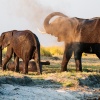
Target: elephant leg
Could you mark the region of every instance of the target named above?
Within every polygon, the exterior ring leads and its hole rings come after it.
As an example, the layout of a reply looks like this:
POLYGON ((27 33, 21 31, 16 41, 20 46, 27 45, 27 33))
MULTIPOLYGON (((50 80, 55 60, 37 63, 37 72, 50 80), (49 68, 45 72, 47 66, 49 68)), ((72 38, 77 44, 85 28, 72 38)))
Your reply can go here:
POLYGON ((37 72, 38 76, 40 74, 42 74, 42 67, 40 63, 40 58, 38 58, 38 54, 36 52, 35 54, 35 60, 34 58, 37 68, 37 72))
POLYGON ((63 58, 61 66, 61 72, 66 71, 67 71, 67 65, 72 55, 73 50, 71 46, 67 47, 65 47, 63 58))
POLYGON ((42 73, 42 66, 40 62, 40 47, 39 43, 37 47, 33 52, 33 57, 32 57, 34 60, 36 64, 37 70, 37 75, 43 74, 42 73))
POLYGON ((76 71, 81 71, 82 73, 82 66, 81 59, 82 53, 80 52, 74 52, 74 56, 76 65, 76 71))
POLYGON ((41 63, 39 66, 39 62, 38 59, 35 59, 35 61, 37 68, 37 75, 38 75, 42 74, 42 70, 41 67, 42 69, 41 63))
POLYGON ((3 61, 2 68, 4 70, 6 70, 6 66, 7 62, 11 59, 13 53, 13 49, 9 46, 8 45, 7 50, 5 57, 3 61))
POLYGON ((28 62, 30 61, 24 61, 23 63, 24 65, 23 74, 28 74, 28 62))
POLYGON ((19 57, 15 55, 17 54, 14 53, 14 57, 15 67, 15 72, 19 72, 19 57))

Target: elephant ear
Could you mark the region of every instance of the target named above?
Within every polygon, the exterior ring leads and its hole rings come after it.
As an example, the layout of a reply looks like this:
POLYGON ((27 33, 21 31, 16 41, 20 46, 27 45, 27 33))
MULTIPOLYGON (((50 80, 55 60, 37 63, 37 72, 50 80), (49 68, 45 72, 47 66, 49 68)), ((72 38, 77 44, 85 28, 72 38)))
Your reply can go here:
POLYGON ((2 48, 4 48, 8 46, 9 45, 10 45, 13 35, 13 32, 11 31, 7 31, 9 32, 5 32, 1 34, 1 40, 2 48))

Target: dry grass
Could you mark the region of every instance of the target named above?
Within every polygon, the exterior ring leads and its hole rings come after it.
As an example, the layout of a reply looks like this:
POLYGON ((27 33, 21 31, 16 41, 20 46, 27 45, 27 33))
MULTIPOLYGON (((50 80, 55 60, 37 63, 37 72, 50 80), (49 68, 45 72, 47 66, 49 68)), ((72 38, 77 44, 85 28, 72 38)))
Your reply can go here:
MULTIPOLYGON (((8 84, 29 86, 36 86, 44 88, 56 88, 65 89, 69 91, 73 91, 75 94, 75 91, 83 91, 84 93, 84 94, 88 92, 89 93, 90 91, 93 95, 89 96, 93 99, 94 96, 99 98, 100 94, 100 72, 97 70, 100 70, 100 60, 94 55, 89 55, 89 54, 86 56, 82 55, 83 72, 75 72, 75 62, 73 56, 71 59, 68 65, 69 72, 62 72, 61 74, 60 70, 61 66, 62 56, 52 57, 41 57, 41 60, 44 61, 50 61, 50 65, 44 65, 43 68, 43 74, 41 75, 36 75, 36 72, 29 72, 29 74, 27 75, 10 71, 4 71, 0 70, 0 84, 8 84)), ((87 97, 84 98, 88 98, 88 95, 87 97)))
MULTIPOLYGON (((53 73, 47 73, 49 74, 44 73, 41 75, 36 75, 35 73, 29 72, 29 73, 28 75, 24 75, 19 73, 8 71, 5 72, 1 71, 0 72, 0 77, 7 77, 12 78, 12 77, 16 79, 17 78, 22 78, 22 79, 26 76, 34 81, 32 82, 35 83, 38 85, 44 86, 44 87, 48 85, 52 85, 52 87, 55 87, 55 85, 59 84, 59 87, 64 87, 64 88, 68 87, 72 87, 77 88, 80 86, 80 81, 78 80, 84 79, 84 83, 86 81, 85 79, 91 76, 94 76, 92 77, 96 76, 94 79, 98 79, 100 78, 100 74, 95 72, 90 73, 92 72, 86 73, 88 72, 81 72, 83 73, 79 72, 78 73, 74 72, 69 72, 65 73, 67 72, 57 73, 59 72, 53 73), (98 75, 98 78, 95 78, 97 77, 98 75)), ((99 82, 98 82, 95 84, 92 85, 100 84, 100 81, 99 79, 99 82)), ((87 83, 85 85, 83 84, 85 87, 87 83)), ((89 82, 88 80, 87 82, 89 82)), ((91 85, 90 83, 89 85, 91 85)))
MULTIPOLYGON (((73 57, 71 59, 68 65, 69 72, 65 72, 61 73, 60 72, 62 57, 63 56, 56 57, 58 58, 54 57, 43 57, 41 58, 43 62, 44 61, 49 60, 51 64, 49 65, 44 65, 43 68, 43 74, 41 75, 36 75, 35 71, 34 73, 30 72, 29 73, 28 75, 22 75, 24 74, 8 71, 2 72, 4 71, 0 70, 0 77, 5 76, 13 77, 18 78, 16 77, 23 78, 25 76, 26 76, 36 81, 37 83, 37 85, 40 81, 43 82, 40 84, 44 85, 42 83, 45 82, 46 85, 48 83, 46 83, 47 81, 45 80, 48 80, 52 82, 52 81, 56 84, 60 84, 60 86, 65 87, 74 87, 74 88, 79 86, 80 84, 80 80, 83 79, 84 79, 84 83, 85 81, 85 79, 91 76, 93 76, 93 77, 97 75, 98 76, 100 77, 100 73, 95 70, 99 70, 100 68, 100 62, 98 58, 94 55, 86 55, 88 56, 83 56, 82 60, 83 64, 83 70, 82 74, 81 72, 76 73, 75 70, 75 65, 73 57)), ((98 83, 100 83, 99 81, 98 83)))

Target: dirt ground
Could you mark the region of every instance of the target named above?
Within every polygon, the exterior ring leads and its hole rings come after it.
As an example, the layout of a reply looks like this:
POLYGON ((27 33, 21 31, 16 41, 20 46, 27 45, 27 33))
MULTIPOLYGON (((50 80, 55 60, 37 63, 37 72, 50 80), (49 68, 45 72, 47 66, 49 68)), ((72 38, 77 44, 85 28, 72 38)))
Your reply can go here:
POLYGON ((100 96, 100 87, 96 88, 90 88, 86 86, 82 87, 81 86, 76 88, 74 87, 73 87, 61 88, 63 87, 59 84, 57 84, 51 81, 49 77, 47 80, 47 78, 43 80, 40 80, 32 79, 26 76, 22 77, 22 78, 10 76, 2 76, 4 77, 0 77, 0 84, 1 82, 0 89, 0 100, 56 100, 54 99, 59 100, 99 100, 100 96))
MULTIPOLYGON (((62 58, 63 57, 53 57, 45 58, 46 57, 42 58, 43 62, 45 59, 50 61, 51 65, 49 66, 44 66, 43 69, 43 75, 40 75, 38 76, 32 73, 31 73, 28 75, 18 74, 18 73, 7 71, 9 72, 2 72, 0 69, 0 100, 100 100, 100 74, 99 72, 88 72, 76 73, 72 71, 73 72, 67 72, 59 73, 60 67, 59 68, 62 58), (63 83, 65 82, 66 83, 68 82, 71 81, 71 84, 67 85, 63 83), (76 80, 77 78, 78 80, 78 81, 76 80), (55 71, 56 70, 58 71, 55 71)), ((100 62, 98 58, 94 55, 93 54, 91 58, 88 57, 91 57, 87 55, 82 58, 83 66, 100 66, 100 62)), ((71 68, 75 67, 75 65, 73 57, 72 58, 69 63, 68 68, 73 67, 71 68)), ((93 70, 95 71, 95 69, 93 70)))

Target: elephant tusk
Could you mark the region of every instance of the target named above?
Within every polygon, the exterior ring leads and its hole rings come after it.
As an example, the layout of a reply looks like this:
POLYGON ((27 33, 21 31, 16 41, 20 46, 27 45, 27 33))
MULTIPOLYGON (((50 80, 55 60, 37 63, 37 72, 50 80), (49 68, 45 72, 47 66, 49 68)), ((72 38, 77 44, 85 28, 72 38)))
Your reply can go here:
POLYGON ((37 27, 38 32, 42 33, 42 34, 46 33, 46 31, 42 31, 37 27))

